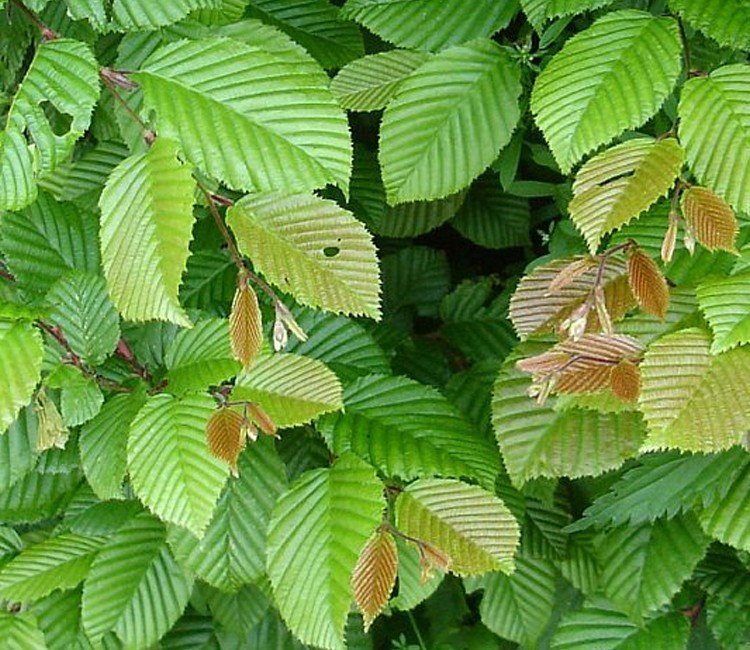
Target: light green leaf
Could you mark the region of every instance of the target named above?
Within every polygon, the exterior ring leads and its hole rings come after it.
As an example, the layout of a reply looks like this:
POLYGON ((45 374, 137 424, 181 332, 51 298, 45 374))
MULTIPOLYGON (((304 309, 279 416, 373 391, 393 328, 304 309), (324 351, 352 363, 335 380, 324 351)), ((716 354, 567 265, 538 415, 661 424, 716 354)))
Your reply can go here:
POLYGON ((358 111, 372 111, 384 108, 393 96, 402 81, 430 57, 425 53, 406 50, 393 50, 369 55, 350 63, 341 69, 331 83, 331 91, 343 108, 358 111))
POLYGON ((479 432, 436 390, 406 378, 372 375, 357 380, 348 385, 344 393, 344 413, 324 417, 317 426, 335 453, 351 451, 371 462, 387 475, 407 480, 427 475, 439 475, 459 478, 465 476, 479 480, 485 487, 491 488, 500 469, 497 451, 489 440, 479 432))
POLYGON ((37 330, 28 323, 4 321, 0 320, 0 431, 5 432, 17 417, 21 408, 31 400, 32 394, 40 378, 43 352, 42 338, 37 330))
POLYGON ((193 215, 192 211, 194 182, 191 176, 191 167, 178 161, 176 144, 160 136, 145 154, 133 155, 118 165, 108 179, 100 199, 101 217, 101 244, 104 272, 113 302, 125 319, 137 321, 154 319, 170 321, 183 326, 190 326, 190 322, 178 301, 178 290, 189 253, 188 247, 192 236, 193 215))
POLYGON ((128 468, 134 491, 147 507, 164 520, 185 527, 200 537, 210 521, 228 472, 227 465, 209 454, 205 438, 205 426, 215 407, 214 399, 206 395, 189 395, 181 400, 162 393, 149 398, 131 424, 127 448, 128 468))
POLYGON ((741 442, 750 425, 750 349, 740 347, 713 357, 709 351, 710 339, 706 332, 694 327, 663 336, 649 347, 640 366, 642 383, 639 407, 648 425, 649 433, 643 449, 675 448, 691 451, 711 452, 726 449, 741 442))
POLYGON ((489 36, 506 26, 514 16, 518 8, 516 0, 498 2, 494 0, 427 0, 406 3, 401 0, 348 0, 342 9, 342 16, 358 21, 380 37, 401 47, 411 47, 424 50, 436 50, 483 36, 489 36))
POLYGON ((694 515, 689 514, 630 527, 620 527, 608 532, 600 539, 597 551, 602 569, 601 578, 604 593, 636 621, 641 621, 644 616, 669 602, 684 580, 691 575, 695 566, 703 556, 710 540, 701 531, 694 515))
POLYGON ((82 622, 87 635, 92 642, 99 644, 102 636, 111 631, 115 633, 125 647, 134 649, 151 647, 169 630, 182 613, 189 599, 192 583, 173 559, 166 545, 166 532, 163 524, 150 515, 142 514, 137 516, 112 536, 96 557, 84 584, 82 604, 82 622))
POLYGON ((690 634, 690 625, 688 619, 681 613, 668 613, 650 620, 644 627, 640 627, 606 600, 598 598, 584 604, 583 609, 569 614, 563 618, 552 639, 551 646, 552 650, 646 650, 650 648, 659 648, 659 650, 684 650, 690 634))
POLYGON ((538 31, 546 21, 563 16, 573 15, 596 9, 613 3, 614 0, 520 0, 524 12, 530 21, 538 31))
POLYGON ((32 406, 28 406, 20 410, 18 416, 7 431, 0 436, 0 492, 4 492, 32 470, 36 462, 37 456, 35 452, 38 426, 36 413, 32 406))
POLYGON ((234 359, 230 344, 228 323, 226 319, 210 319, 199 322, 191 329, 178 332, 167 351, 165 362, 168 372, 166 378, 168 382, 167 390, 177 395, 182 395, 188 392, 205 390, 212 385, 218 385, 236 375, 242 366, 234 359))
POLYGON ((285 469, 270 440, 263 439, 249 445, 239 458, 238 465, 239 477, 230 479, 219 500, 213 518, 200 541, 187 531, 174 529, 170 534, 170 544, 177 559, 204 581, 221 590, 235 592, 246 584, 258 582, 265 575, 266 535, 271 511, 277 499, 287 488, 285 469))
MULTIPOLYGON (((746 181, 750 172, 750 66, 743 64, 723 66, 708 76, 689 79, 682 89, 678 111, 680 119, 679 134, 690 168, 700 183, 708 186, 740 212, 750 212, 750 187, 746 181), (712 129, 704 128, 709 119, 712 129), (716 155, 717 150, 721 150, 721 155, 716 155)), ((732 21, 738 17, 733 14, 732 21)))
POLYGON ((404 80, 384 112, 380 134, 380 160, 386 194, 389 204, 446 197, 465 187, 495 159, 499 150, 508 143, 520 116, 518 101, 521 90, 519 68, 508 52, 489 40, 478 40, 445 50, 425 63, 404 80))
POLYGON ((66 471, 46 471, 38 466, 35 470, 27 474, 17 482, 7 491, 0 493, 0 520, 7 524, 25 523, 36 522, 53 517, 66 505, 83 477, 77 467, 71 467, 66 471))
POLYGON ((63 423, 68 427, 75 427, 91 420, 100 410, 104 402, 104 396, 99 386, 94 378, 85 376, 80 371, 69 366, 62 366, 66 369, 70 368, 72 372, 65 373, 66 384, 62 386, 60 402, 63 423))
POLYGON ((480 585, 484 590, 479 610, 482 621, 489 629, 503 638, 518 642, 525 647, 536 647, 537 642, 551 618, 555 599, 557 573, 553 564, 546 560, 536 559, 520 556, 516 561, 515 571, 511 574, 493 573, 481 579, 480 585))
POLYGON ((680 40, 676 21, 669 18, 658 18, 649 13, 633 10, 623 10, 606 14, 587 29, 570 38, 536 79, 531 100, 532 111, 562 171, 566 173, 587 154, 621 134, 624 130, 639 127, 657 111, 671 92, 682 68, 680 40))
POLYGON ((228 222, 237 239, 240 250, 251 258, 256 269, 284 291, 292 294, 299 302, 311 306, 354 315, 367 315, 377 319, 380 315, 380 288, 377 256, 372 238, 361 223, 349 212, 332 201, 313 196, 297 194, 287 195, 270 193, 252 195, 244 198, 228 210, 228 222))
POLYGON ((295 426, 307 423, 322 413, 338 410, 343 407, 342 400, 341 385, 335 374, 323 363, 311 358, 281 353, 259 358, 250 369, 239 376, 232 394, 232 400, 245 400, 258 403, 279 428, 295 426))
POLYGON ((678 12, 688 24, 712 38, 721 45, 728 46, 735 49, 750 49, 750 7, 745 0, 669 0, 669 5, 672 10, 678 12))
POLYGON ((96 417, 88 422, 81 430, 79 444, 82 466, 89 484, 100 499, 122 498, 122 484, 126 473, 127 439, 131 423, 146 400, 145 386, 141 385, 133 393, 114 396, 104 405, 96 417))
POLYGON ((668 193, 683 165, 684 152, 675 138, 666 138, 658 141, 650 138, 637 138, 615 146, 588 161, 579 171, 573 186, 573 197, 568 207, 572 220, 585 237, 591 253, 595 254, 603 236, 619 228, 638 216, 660 198, 668 193))
POLYGON ((292 4, 284 0, 251 0, 248 13, 276 26, 305 48, 326 68, 337 68, 364 54, 362 37, 357 26, 352 23, 341 20, 338 10, 325 0, 298 0, 292 4))
POLYGON ((39 630, 35 617, 29 613, 13 613, 2 611, 0 614, 0 637, 9 650, 48 650, 43 633, 39 630))
POLYGON ((178 22, 187 16, 190 11, 205 8, 216 8, 219 4, 218 0, 170 0, 166 2, 150 0, 113 0, 109 2, 102 0, 66 0, 70 16, 76 20, 87 19, 98 31, 132 31, 151 30, 178 22))
POLYGON ((68 273, 55 283, 46 296, 46 301, 50 306, 49 319, 59 326, 72 349, 82 360, 92 365, 99 365, 114 351, 120 336, 119 317, 109 298, 105 281, 101 276, 77 271, 68 273))
POLYGON ((750 507, 750 464, 746 464, 741 472, 728 485, 728 489, 721 499, 716 500, 699 514, 701 526, 707 534, 722 542, 743 550, 750 551, 750 525, 746 513, 750 507))
POLYGON ((43 632, 48 650, 87 650, 91 647, 85 637, 81 624, 81 600, 82 592, 81 588, 61 592, 54 592, 48 596, 33 603, 30 609, 37 619, 39 627, 43 632))
POLYGON ((635 455, 644 437, 643 420, 637 412, 606 413, 578 408, 560 411, 555 409, 556 398, 549 399, 541 406, 532 401, 527 394, 531 381, 529 376, 509 365, 498 376, 493 392, 492 409, 493 427, 509 473, 514 483, 518 485, 531 478, 542 476, 555 477, 560 476, 577 477, 598 474, 617 467, 628 457, 635 455))
POLYGON ((98 273, 100 265, 98 239, 98 222, 93 214, 82 211, 72 204, 55 201, 49 194, 40 193, 38 200, 22 212, 3 214, 1 222, 2 247, 8 267, 21 287, 32 292, 46 292, 69 269, 98 273))
POLYGON ((738 345, 750 342, 750 297, 748 293, 750 286, 750 268, 728 277, 714 277, 701 282, 696 288, 699 306, 711 326, 714 335, 710 350, 713 355, 732 349, 738 345))
POLYGON ((286 60, 263 49, 224 37, 199 41, 181 41, 165 46, 152 55, 133 77, 143 87, 145 108, 157 112, 159 135, 176 139, 189 160, 233 189, 256 190, 310 191, 331 181, 347 191, 351 162, 351 145, 345 116, 320 76, 300 71, 298 62, 286 60))
POLYGON ((350 577, 360 552, 381 521, 384 508, 383 487, 371 467, 351 455, 344 455, 329 469, 313 470, 302 475, 276 504, 269 528, 267 565, 275 600, 285 621, 292 632, 304 642, 332 650, 344 650, 344 628, 352 599, 350 577))
POLYGON ((51 171, 70 155, 75 142, 88 127, 93 108, 99 95, 98 66, 90 48, 83 43, 64 38, 41 42, 7 113, 5 131, 0 134, 0 210, 18 210, 32 203, 37 197, 36 180, 40 173, 51 171), (70 117, 70 125, 63 134, 56 133, 43 110, 44 103, 49 103, 60 113, 70 117))
POLYGON ((421 479, 407 486, 399 496, 395 506, 396 523, 399 531, 436 547, 450 558, 450 570, 459 575, 475 575, 491 571, 513 572, 515 565, 513 557, 519 544, 520 532, 518 522, 500 499, 493 494, 481 488, 450 479, 421 479))
POLYGON ((26 602, 39 599, 58 589, 65 590, 76 586, 87 574, 95 555, 104 542, 104 538, 83 536, 75 533, 64 533, 58 536, 47 539, 24 550, 0 571, 0 592, 4 597, 13 601, 26 602))
POLYGON ((436 571, 424 581, 420 564, 419 552, 415 546, 396 537, 396 542, 398 554, 398 594, 389 601, 389 606, 398 610, 407 611, 413 609, 432 595, 442 582, 444 577, 443 573, 436 571))

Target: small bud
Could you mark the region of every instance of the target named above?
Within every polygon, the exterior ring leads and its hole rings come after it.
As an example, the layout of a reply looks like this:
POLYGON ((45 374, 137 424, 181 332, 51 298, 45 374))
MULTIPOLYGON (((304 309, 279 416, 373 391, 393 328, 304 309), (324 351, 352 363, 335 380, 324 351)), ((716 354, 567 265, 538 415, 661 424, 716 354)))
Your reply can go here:
POLYGON ((670 262, 673 256, 676 244, 678 229, 678 218, 676 213, 672 212, 670 213, 668 229, 665 234, 661 249, 661 259, 665 264, 670 262))
POLYGON ((695 235, 692 229, 686 225, 685 230, 683 241, 684 245, 691 255, 695 254, 696 240, 695 235))
POLYGON ((275 307, 276 318, 284 324, 287 329, 295 335, 300 342, 305 342, 308 338, 306 334, 296 321, 291 311, 282 302, 276 302, 275 307))
POLYGON ((278 314, 273 327, 273 333, 272 337, 273 341, 273 347, 275 352, 279 352, 285 348, 288 342, 288 336, 286 327, 283 322, 279 319, 278 314))
POLYGON ((586 330, 588 320, 588 316, 591 306, 587 300, 574 310, 569 317, 565 319, 561 325, 563 332, 567 332, 568 336, 575 341, 579 340, 584 334, 586 330))
POLYGON ((605 296, 603 287, 600 285, 595 288, 594 292, 596 312, 599 319, 601 328, 604 333, 609 334, 613 334, 613 325, 608 310, 607 311, 605 296))
POLYGON ((258 428, 252 422, 247 419, 245 419, 242 424, 241 432, 244 438, 248 438, 254 442, 258 440, 259 434, 258 428))

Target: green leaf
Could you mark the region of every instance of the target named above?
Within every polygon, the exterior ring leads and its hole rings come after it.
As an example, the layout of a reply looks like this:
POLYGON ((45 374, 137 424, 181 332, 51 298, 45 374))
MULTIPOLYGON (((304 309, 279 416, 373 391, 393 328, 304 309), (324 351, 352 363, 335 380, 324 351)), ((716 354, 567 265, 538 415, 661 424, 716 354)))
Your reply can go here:
POLYGON ((37 455, 35 451, 38 425, 36 413, 32 406, 28 406, 20 410, 18 416, 7 431, 0 436, 0 492, 5 492, 33 469, 37 459, 37 455))
POLYGON ((396 521, 399 531, 436 547, 450 558, 450 570, 459 575, 471 576, 492 571, 513 572, 515 565, 513 557, 519 544, 520 532, 518 522, 500 499, 493 494, 478 487, 448 479, 421 479, 407 486, 398 498, 395 509, 396 521))
POLYGON ((28 613, 13 613, 2 611, 0 614, 0 636, 8 648, 14 650, 48 650, 43 633, 39 629, 35 617, 28 613))
POLYGON ((215 407, 214 400, 206 395, 189 395, 180 400, 164 393, 149 398, 131 424, 127 447, 128 467, 134 491, 147 507, 164 520, 185 527, 200 536, 210 521, 228 472, 227 465, 209 454, 205 439, 206 424, 215 407))
POLYGON ((369 461, 387 475, 407 480, 427 475, 439 475, 459 478, 465 476, 479 480, 485 487, 491 488, 499 471, 499 458, 493 444, 471 426, 467 420, 436 390, 406 378, 373 375, 356 380, 348 385, 344 393, 344 412, 324 417, 317 426, 336 454, 351 451, 369 461))
POLYGON ((506 194, 502 191, 498 176, 494 174, 486 174, 479 178, 473 185, 461 207, 450 223, 462 236, 485 248, 498 249, 529 245, 530 215, 529 204, 526 199, 506 194))
POLYGON ((636 138, 615 146, 593 158, 580 168, 573 186, 573 197, 568 207, 572 220, 584 236, 592 254, 596 253, 602 237, 626 224, 668 193, 683 165, 684 152, 675 138, 656 140, 649 138, 636 138))
POLYGON ((602 569, 601 578, 604 593, 635 620, 640 621, 642 617, 668 603, 683 581, 691 575, 695 566, 703 556, 710 540, 701 531, 694 515, 690 514, 629 527, 619 527, 607 533, 599 542, 597 551, 602 569))
POLYGON ((57 591, 42 599, 37 601, 31 606, 31 610, 37 619, 39 627, 43 632, 48 650, 64 650, 88 648, 88 643, 85 638, 81 624, 81 604, 82 590, 78 588, 62 592, 57 591))
POLYGON ((383 256, 382 265, 385 309, 386 313, 393 313, 404 307, 414 306, 418 314, 423 316, 436 315, 439 301, 450 289, 450 269, 445 252, 423 246, 412 246, 402 249, 395 254, 383 256))
POLYGON ((352 599, 350 576, 361 550, 381 521, 385 504, 382 493, 383 487, 372 468, 350 455, 344 455, 329 469, 313 470, 302 475, 276 504, 269 528, 267 565, 275 600, 289 629, 304 642, 333 650, 344 650, 344 627, 352 599))
MULTIPOLYGON (((745 180, 750 172, 750 82, 750 67, 742 64, 724 66, 714 71, 708 76, 689 79, 682 89, 678 111, 680 119, 679 138, 685 150, 688 164, 700 183, 711 188, 737 210, 744 212, 750 212, 750 191, 745 180), (712 129, 705 129, 707 118, 711 121, 712 129), (717 149, 721 151, 721 156, 716 155, 717 149)), ((738 17, 733 14, 732 21, 738 17)))
POLYGON ((420 557, 417 549, 413 544, 409 544, 397 537, 396 542, 398 554, 398 594, 389 601, 389 606, 398 610, 407 611, 413 609, 432 595, 442 582, 444 575, 440 572, 435 572, 424 581, 420 564, 420 557))
POLYGON ((237 284, 237 268, 228 255, 223 251, 205 251, 201 250, 193 253, 188 260, 180 291, 180 302, 185 306, 223 315, 227 315, 237 284))
POLYGON ((167 377, 167 390, 177 395, 182 395, 189 392, 206 390, 209 386, 218 385, 236 375, 241 368, 241 364, 234 359, 230 344, 228 323, 226 319, 209 319, 197 323, 193 328, 178 332, 166 353, 165 364, 168 370, 167 377))
POLYGON ((351 163, 351 145, 345 116, 320 76, 300 70, 297 62, 284 59, 270 51, 225 38, 199 41, 181 41, 165 46, 148 58, 141 71, 132 76, 143 88, 145 108, 156 111, 160 136, 176 139, 189 160, 233 189, 256 190, 310 191, 331 182, 347 190, 351 163))
POLYGON ((89 47, 83 43, 63 38, 41 42, 7 113, 5 131, 0 134, 0 210, 18 210, 32 203, 37 197, 36 180, 40 173, 51 171, 70 155, 75 141, 82 135, 89 125, 93 108, 99 95, 98 65, 89 47), (60 113, 70 117, 69 127, 62 134, 58 134, 44 112, 44 103, 48 103, 60 113))
POLYGON ((482 621, 489 629, 499 636, 519 643, 526 647, 535 647, 540 637, 551 618, 555 602, 557 573, 553 564, 549 561, 521 556, 516 560, 516 570, 511 574, 493 573, 481 579, 480 585, 484 590, 479 610, 482 621))
POLYGON ((343 108, 358 111, 370 111, 383 109, 393 96, 402 81, 429 58, 428 54, 406 50, 393 50, 369 55, 350 63, 341 69, 331 83, 331 91, 343 108))
POLYGON ((47 382, 49 386, 62 389, 60 399, 62 420, 66 427, 71 427, 81 425, 96 416, 104 402, 104 397, 101 389, 94 378, 83 374, 81 370, 69 365, 61 365, 48 377, 47 382))
POLYGON ((171 0, 167 2, 148 0, 114 0, 110 3, 103 0, 66 0, 71 17, 75 19, 88 19, 94 27, 102 31, 133 31, 150 30, 179 22, 191 11, 203 8, 215 8, 218 4, 217 0, 171 0))
POLYGON ((341 409, 342 405, 341 386, 337 377, 325 364, 315 359, 284 353, 260 357, 249 370, 239 376, 232 394, 232 399, 256 402, 264 409, 278 427, 282 428, 301 425, 309 422, 320 414, 341 409))
POLYGON ((489 36, 506 26, 514 16, 518 8, 517 1, 497 2, 490 0, 424 0, 418 3, 405 3, 398 0, 348 0, 342 9, 342 16, 355 20, 382 38, 399 46, 427 50, 437 50, 483 36, 489 36))
POLYGON ((638 127, 655 114, 672 90, 682 68, 680 39, 676 22, 672 19, 655 17, 649 13, 633 10, 623 10, 606 14, 587 29, 570 38, 536 79, 531 100, 532 110, 561 170, 566 173, 587 154, 601 145, 606 144, 626 130, 638 127))
POLYGON ((37 330, 28 323, 0 321, 0 431, 5 432, 17 417, 21 408, 31 400, 32 394, 40 378, 43 352, 42 338, 37 330))
POLYGON ((699 30, 722 45, 745 50, 750 48, 750 6, 742 0, 669 0, 669 5, 672 10, 678 12, 689 25, 699 30))
POLYGON ((519 68, 507 51, 489 40, 477 40, 465 45, 453 47, 435 56, 414 71, 400 86, 384 112, 380 134, 380 158, 386 194, 389 204, 446 197, 465 187, 494 160, 499 150, 508 143, 520 117, 518 102, 521 91, 519 68))
POLYGON ((722 498, 716 500, 699 514, 700 523, 705 532, 716 539, 740 549, 750 551, 750 530, 747 519, 744 514, 750 506, 750 464, 746 464, 741 471, 728 486, 726 493, 722 498))
POLYGON ((250 0, 249 15, 256 16, 278 27, 306 49, 326 68, 338 68, 364 53, 362 37, 356 26, 352 23, 341 20, 338 10, 325 0, 299 0, 291 4, 285 0, 250 0))
POLYGON ((169 630, 182 613, 190 596, 191 582, 170 555, 166 543, 166 532, 163 524, 146 513, 135 517, 112 536, 96 557, 84 584, 82 604, 82 622, 87 635, 92 642, 99 644, 102 636, 112 630, 127 648, 144 648, 152 646, 169 630))
POLYGON ((64 533, 58 536, 47 539, 24 550, 0 571, 0 592, 4 597, 13 601, 26 602, 39 599, 58 589, 65 590, 76 586, 87 574, 95 555, 104 542, 103 538, 83 536, 75 533, 64 533))
POLYGON ((727 451, 714 454, 681 454, 673 451, 641 456, 640 465, 629 470, 616 482, 612 485, 608 493, 599 497, 584 511, 584 517, 566 529, 579 530, 592 526, 602 528, 610 524, 617 525, 629 523, 633 525, 643 524, 663 516, 672 517, 681 512, 686 512, 702 505, 706 506, 717 500, 723 500, 733 481, 747 467, 750 460, 741 448, 735 447, 727 451))
POLYGON ((113 352, 120 337, 119 317, 109 298, 105 281, 101 276, 77 271, 68 273, 55 283, 46 296, 46 301, 50 306, 49 318, 60 328, 73 351, 84 361, 92 365, 99 365, 113 352))
POLYGON ((563 618, 552 640, 550 647, 554 650, 645 650, 649 648, 659 648, 659 650, 684 650, 690 634, 690 625, 688 620, 682 613, 668 613, 652 619, 643 627, 639 626, 605 600, 598 598, 585 604, 583 609, 569 614, 563 618))
POLYGON ((559 411, 555 409, 556 399, 552 397, 542 407, 530 400, 527 391, 531 383, 530 376, 508 365, 499 375, 494 388, 492 404, 492 419, 494 431, 509 473, 514 483, 518 485, 531 478, 542 476, 552 477, 567 476, 572 478, 598 474, 617 467, 628 457, 635 455, 643 439, 645 429, 639 413, 632 411, 607 413, 577 408, 559 411))
POLYGON ((332 201, 300 194, 285 195, 270 193, 252 195, 244 198, 228 210, 228 222, 238 240, 240 250, 251 258, 256 269, 284 291, 292 294, 299 302, 311 306, 354 315, 367 315, 377 319, 380 315, 380 289, 377 256, 370 234, 352 214, 332 201))
POLYGON ((81 430, 79 438, 79 446, 82 466, 89 484, 100 499, 122 498, 122 484, 126 473, 127 441, 130 424, 146 401, 146 387, 142 385, 132 393, 114 396, 104 405, 96 417, 88 422, 81 430))
POLYGON ((165 320, 189 327, 190 322, 179 303, 178 290, 189 253, 188 247, 192 236, 193 181, 190 166, 178 161, 176 144, 160 136, 146 153, 131 156, 118 165, 108 179, 100 199, 101 216, 101 247, 105 277, 114 304, 126 319, 140 321, 152 319, 165 320))
POLYGON ((230 479, 218 501, 214 515, 203 537, 199 540, 185 530, 174 530, 170 536, 170 544, 177 559, 204 581, 221 590, 235 592, 246 584, 258 582, 265 574, 266 534, 271 511, 277 499, 287 488, 285 469, 270 440, 260 440, 249 445, 240 457, 238 463, 239 477, 230 479))
POLYGON ((539 30, 547 20, 554 19, 563 16, 567 16, 581 13, 599 8, 613 3, 614 0, 520 0, 524 12, 532 24, 539 30))
POLYGON ((639 407, 648 425, 649 433, 643 449, 677 448, 689 451, 711 452, 726 449, 741 442, 750 424, 750 350, 740 347, 713 357, 709 351, 710 339, 702 329, 690 328, 666 335, 650 345, 640 365, 642 384, 639 407))
POLYGON ((264 583, 264 590, 254 585, 247 585, 235 593, 227 593, 214 589, 206 589, 206 599, 213 618, 223 628, 245 638, 249 637, 269 612, 270 604, 265 591, 266 587, 264 583))
POLYGON ((728 277, 713 277, 697 285, 696 292, 700 308, 710 325, 714 335, 710 350, 713 355, 732 349, 738 345, 750 342, 750 301, 747 296, 750 285, 750 268, 728 277))
POLYGON ((31 292, 45 292, 69 269, 99 273, 98 221, 94 215, 80 210, 71 203, 56 202, 49 194, 41 193, 36 202, 20 213, 7 213, 2 216, 2 248, 9 268, 22 288, 31 292))

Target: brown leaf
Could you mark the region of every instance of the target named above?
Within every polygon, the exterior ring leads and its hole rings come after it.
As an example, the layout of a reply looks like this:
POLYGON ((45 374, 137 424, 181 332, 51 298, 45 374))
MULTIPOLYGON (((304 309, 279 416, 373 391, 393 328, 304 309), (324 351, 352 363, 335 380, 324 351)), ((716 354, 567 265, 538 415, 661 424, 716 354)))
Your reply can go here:
POLYGON ((246 278, 241 273, 235 294, 229 319, 231 347, 234 355, 243 365, 246 370, 250 366, 261 350, 263 341, 262 316, 257 297, 254 291, 249 285, 246 278))
MULTIPOLYGON (((571 264, 586 258, 559 259, 535 268, 521 280, 510 302, 510 317, 519 336, 524 339, 530 335, 553 331, 587 300, 596 282, 598 264, 582 273, 554 292, 550 292, 550 286, 562 271, 571 264)), ((624 259, 618 255, 611 255, 604 260, 601 277, 607 311, 614 322, 634 306, 634 300, 628 285, 626 275, 627 269, 624 259)), ((586 316, 587 320, 586 331, 600 329, 595 309, 590 309, 586 316)))
POLYGON ((664 320, 669 306, 669 290, 666 280, 656 264, 649 255, 639 249, 635 249, 631 253, 628 260, 628 277, 631 290, 636 299, 641 310, 664 320))
POLYGON ((206 428, 208 448, 214 456, 224 461, 229 465, 233 475, 237 476, 237 458, 245 446, 246 438, 243 428, 245 420, 242 415, 230 408, 221 408, 212 414, 208 421, 206 428))
POLYGON ((421 571, 420 581, 423 585, 432 577, 433 571, 436 568, 444 573, 448 572, 452 565, 452 558, 447 554, 436 547, 426 542, 420 542, 419 550, 421 571))
POLYGON ((396 545, 391 534, 385 531, 380 530, 370 540, 360 554, 352 576, 352 584, 355 602, 363 614, 365 633, 387 603, 395 583, 398 565, 396 545))
POLYGON ((261 430, 265 434, 271 436, 276 436, 278 427, 268 414, 267 414, 263 408, 256 404, 251 403, 247 403, 246 406, 247 413, 249 417, 261 430))
POLYGON ((627 359, 623 359, 618 365, 613 368, 610 377, 610 385, 614 394, 623 401, 632 402, 636 400, 640 393, 641 378, 639 367, 627 359))
POLYGON ((682 212, 688 229, 696 240, 709 250, 715 250, 719 249, 731 252, 736 252, 735 241, 740 228, 733 210, 723 199, 707 188, 703 187, 691 187, 683 193, 681 201, 682 212))

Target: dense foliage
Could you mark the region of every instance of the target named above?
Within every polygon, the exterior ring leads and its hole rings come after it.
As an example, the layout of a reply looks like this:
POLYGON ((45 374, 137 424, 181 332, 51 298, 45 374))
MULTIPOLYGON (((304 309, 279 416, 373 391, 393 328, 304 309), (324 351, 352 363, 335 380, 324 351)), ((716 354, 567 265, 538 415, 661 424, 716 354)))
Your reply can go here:
POLYGON ((77 0, 0 0, 0 568, 0 644, 8 649, 169 648, 538 648, 607 650, 747 647, 750 642, 750 273, 750 4, 745 0, 77 0))

